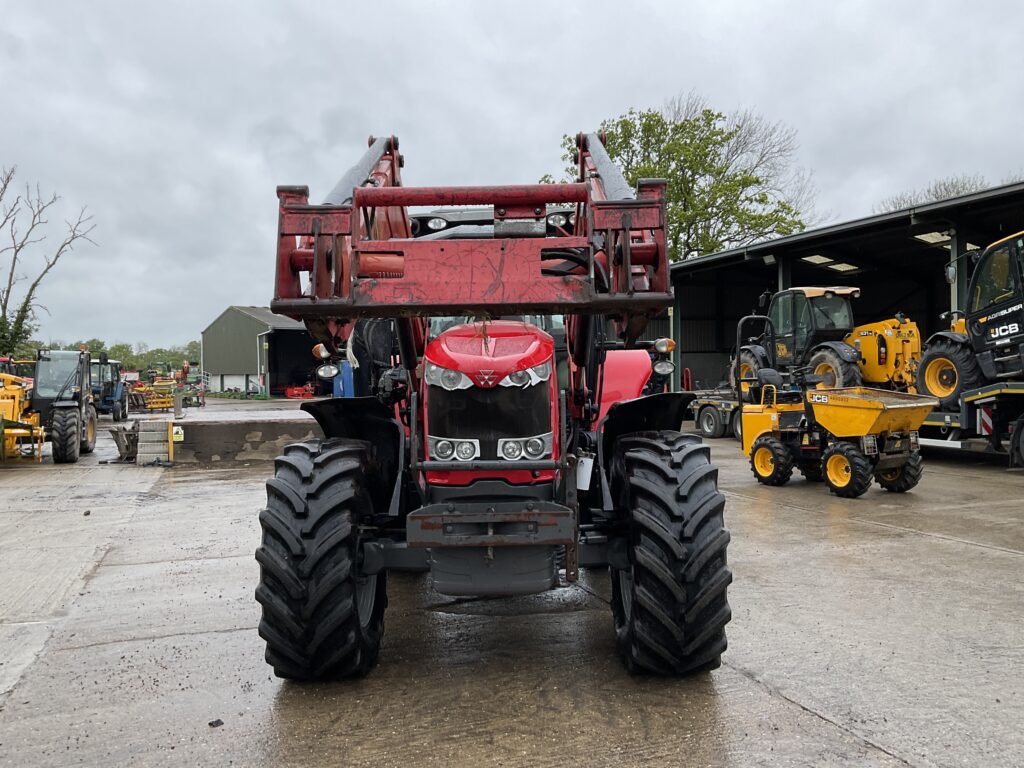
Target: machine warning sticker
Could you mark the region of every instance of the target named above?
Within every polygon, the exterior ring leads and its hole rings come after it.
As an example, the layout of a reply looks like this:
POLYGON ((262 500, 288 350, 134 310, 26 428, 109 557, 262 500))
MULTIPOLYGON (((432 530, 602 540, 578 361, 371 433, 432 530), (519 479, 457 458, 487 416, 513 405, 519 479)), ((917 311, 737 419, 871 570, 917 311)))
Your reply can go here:
POLYGON ((183 427, 179 426, 172 426, 172 442, 184 442, 184 431, 183 427))

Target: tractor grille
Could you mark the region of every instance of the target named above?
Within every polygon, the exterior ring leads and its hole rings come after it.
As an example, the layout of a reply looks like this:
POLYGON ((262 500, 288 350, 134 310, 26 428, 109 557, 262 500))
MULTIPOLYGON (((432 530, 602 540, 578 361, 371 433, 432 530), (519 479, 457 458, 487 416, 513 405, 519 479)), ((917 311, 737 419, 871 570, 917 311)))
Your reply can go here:
POLYGON ((427 408, 428 434, 434 437, 476 439, 480 440, 480 459, 489 460, 497 459, 497 440, 504 438, 521 438, 552 432, 550 390, 546 382, 528 387, 496 387, 489 389, 474 387, 450 392, 435 386, 429 387, 427 408))

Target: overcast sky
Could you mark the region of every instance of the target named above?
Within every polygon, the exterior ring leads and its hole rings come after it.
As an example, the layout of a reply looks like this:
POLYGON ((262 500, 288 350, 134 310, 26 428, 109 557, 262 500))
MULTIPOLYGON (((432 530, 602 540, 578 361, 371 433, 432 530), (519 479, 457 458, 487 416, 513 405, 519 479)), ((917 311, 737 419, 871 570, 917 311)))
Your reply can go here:
POLYGON ((408 185, 534 182, 544 173, 560 171, 560 138, 633 108, 660 107, 668 97, 696 88, 720 111, 749 107, 798 129, 801 163, 814 174, 821 209, 838 221, 869 214, 878 199, 952 173, 979 172, 995 183, 1023 167, 1020 30, 1024 28, 1024 5, 1002 2, 635 2, 491 3, 45 2, 0 0, 0 165, 17 165, 19 178, 60 193, 65 216, 86 204, 95 217, 97 247, 83 246, 61 263, 41 289, 41 339, 95 338, 161 346, 193 340, 229 304, 267 305, 271 296, 276 227, 276 184, 307 184, 318 201, 363 153, 368 135, 398 134, 406 160, 403 178, 408 185))

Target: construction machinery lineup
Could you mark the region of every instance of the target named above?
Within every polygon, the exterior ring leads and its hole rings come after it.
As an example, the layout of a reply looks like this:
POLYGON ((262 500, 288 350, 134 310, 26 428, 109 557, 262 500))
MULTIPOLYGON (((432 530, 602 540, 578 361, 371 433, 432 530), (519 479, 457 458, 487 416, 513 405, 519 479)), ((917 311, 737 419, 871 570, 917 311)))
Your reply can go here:
POLYGON ((397 138, 371 139, 369 150, 320 205, 310 204, 305 187, 281 187, 274 311, 302 320, 328 353, 325 374, 334 375, 357 320, 386 319, 393 335, 363 395, 302 404, 318 421, 327 439, 291 445, 277 460, 261 522, 259 601, 267 660, 279 676, 306 680, 365 674, 377 661, 383 630, 389 568, 426 568, 437 591, 449 595, 510 595, 543 592, 558 584, 560 560, 568 582, 576 582, 580 566, 611 568, 612 612, 619 652, 628 668, 666 675, 719 667, 729 615, 724 503, 707 445, 678 431, 691 395, 665 392, 642 397, 658 359, 635 344, 651 318, 672 304, 665 236, 664 180, 642 180, 631 189, 595 133, 577 137, 578 183, 483 187, 403 187, 397 138), (490 225, 470 238, 413 235, 408 206, 487 206, 490 225), (571 206, 573 222, 549 231, 550 205, 571 206), (544 319, 565 315, 563 342, 544 329, 544 319))

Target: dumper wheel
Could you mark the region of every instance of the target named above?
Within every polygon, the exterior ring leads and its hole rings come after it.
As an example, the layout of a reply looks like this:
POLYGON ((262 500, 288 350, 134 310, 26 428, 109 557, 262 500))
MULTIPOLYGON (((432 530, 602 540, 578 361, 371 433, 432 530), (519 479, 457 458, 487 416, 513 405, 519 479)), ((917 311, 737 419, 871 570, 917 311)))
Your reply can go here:
POLYGON ((890 492, 903 493, 915 487, 919 482, 923 474, 923 461, 919 452, 915 451, 910 454, 906 463, 899 467, 880 471, 875 474, 875 479, 882 488, 890 492))
POLYGON ((849 442, 837 442, 827 448, 822 457, 822 470, 826 483, 832 492, 841 497, 848 498, 855 498, 864 494, 870 487, 873 475, 871 463, 857 446, 849 442))
POLYGON ((798 468, 800 473, 807 482, 822 482, 824 479, 822 468, 820 463, 810 463, 801 465, 798 468))
POLYGON ((781 441, 769 436, 761 436, 751 445, 750 462, 751 469, 758 482, 772 486, 781 486, 787 483, 792 475, 794 464, 789 451, 781 441))
POLYGON ((93 406, 87 406, 85 410, 85 428, 81 439, 80 454, 90 454, 95 450, 97 423, 98 418, 96 410, 93 406))
POLYGON ((50 433, 53 459, 54 463, 74 463, 78 461, 80 453, 81 439, 80 415, 78 409, 67 407, 53 409, 50 433))
POLYGON ((845 361, 832 349, 826 347, 818 350, 810 357, 808 364, 813 374, 825 377, 825 381, 816 385, 818 389, 829 388, 855 387, 863 385, 863 378, 861 370, 855 363, 845 361))
POLYGON ((727 566, 726 550, 731 537, 723 522, 724 497, 717 488, 717 469, 710 461, 710 449, 695 436, 669 431, 635 433, 618 439, 612 468, 613 488, 628 531, 628 569, 612 569, 612 609, 618 649, 630 672, 666 675, 689 674, 717 668, 727 647, 725 628, 731 617, 726 591, 733 578, 727 566))
POLYGON ((939 398, 941 409, 959 409, 959 399, 962 392, 979 387, 983 384, 983 376, 974 353, 967 344, 960 344, 944 339, 940 339, 928 345, 922 355, 917 368, 916 386, 919 393, 939 398))
POLYGON ((373 513, 367 486, 372 470, 367 443, 353 440, 333 439, 289 445, 275 461, 275 477, 267 482, 267 505, 259 517, 263 533, 262 544, 255 554, 262 571, 255 598, 264 607, 258 633, 266 642, 266 659, 278 677, 299 680, 317 680, 365 675, 377 661, 381 642, 386 604, 386 571, 371 575, 360 574, 361 555, 359 522, 373 513))

